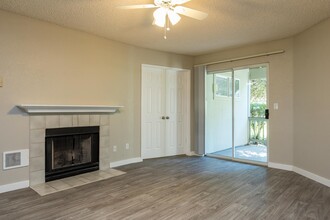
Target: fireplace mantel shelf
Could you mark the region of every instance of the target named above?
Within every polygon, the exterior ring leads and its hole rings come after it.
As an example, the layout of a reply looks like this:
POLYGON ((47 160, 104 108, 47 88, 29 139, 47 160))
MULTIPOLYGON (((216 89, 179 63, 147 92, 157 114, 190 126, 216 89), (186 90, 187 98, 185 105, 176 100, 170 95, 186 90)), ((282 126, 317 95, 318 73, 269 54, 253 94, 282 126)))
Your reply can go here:
POLYGON ((30 114, 44 114, 65 113, 115 113, 118 109, 123 107, 124 106, 119 106, 97 105, 46 105, 26 104, 20 104, 22 105, 17 105, 17 107, 30 114))

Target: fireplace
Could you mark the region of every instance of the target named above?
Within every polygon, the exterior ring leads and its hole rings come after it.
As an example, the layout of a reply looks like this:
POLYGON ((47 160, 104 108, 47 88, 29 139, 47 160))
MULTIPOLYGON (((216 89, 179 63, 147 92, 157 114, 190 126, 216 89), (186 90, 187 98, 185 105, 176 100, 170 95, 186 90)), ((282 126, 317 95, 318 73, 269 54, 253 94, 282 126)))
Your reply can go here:
POLYGON ((87 127, 78 127, 58 128, 46 129, 45 152, 45 182, 62 178, 97 170, 99 169, 99 126, 89 126, 87 127))

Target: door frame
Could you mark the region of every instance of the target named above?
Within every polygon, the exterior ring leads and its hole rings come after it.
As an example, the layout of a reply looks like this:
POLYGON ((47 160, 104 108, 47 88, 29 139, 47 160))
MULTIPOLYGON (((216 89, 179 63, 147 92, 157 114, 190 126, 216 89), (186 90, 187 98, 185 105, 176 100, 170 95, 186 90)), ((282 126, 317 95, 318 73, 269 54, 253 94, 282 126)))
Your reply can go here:
POLYGON ((141 79, 140 88, 140 119, 140 157, 144 160, 144 151, 142 143, 143 133, 143 123, 144 119, 143 112, 143 88, 144 84, 143 69, 145 67, 160 68, 164 70, 172 70, 182 72, 178 74, 184 74, 183 87, 183 105, 183 128, 182 139, 184 151, 185 155, 191 155, 191 70, 173 67, 161 66, 157 65, 145 64, 141 64, 141 73, 140 75, 141 79))
MULTIPOLYGON (((205 154, 206 156, 224 159, 227 160, 246 163, 259 165, 264 166, 268 166, 269 161, 270 149, 269 142, 270 144, 270 132, 269 128, 270 120, 268 120, 267 123, 267 162, 262 162, 247 160, 236 158, 234 156, 234 147, 232 146, 232 156, 231 158, 219 155, 207 154, 205 154)), ((270 66, 268 62, 264 63, 254 64, 240 66, 236 66, 218 69, 217 71, 222 71, 231 70, 232 72, 232 77, 236 76, 235 75, 235 70, 264 66, 267 67, 266 75, 267 79, 267 105, 268 109, 270 109, 270 105, 269 98, 270 97, 269 90, 269 66, 270 66)), ((234 132, 235 126, 234 127, 235 116, 234 111, 235 105, 234 107, 235 103, 236 102, 232 101, 232 144, 233 146, 234 140, 234 132)), ((206 77, 207 73, 206 71, 205 75, 206 77)), ((210 73, 214 72, 216 71, 212 71, 210 73)), ((206 100, 206 97, 203 99, 206 100)), ((206 134, 203 135, 206 137, 206 134)), ((206 87, 205 85, 205 89, 206 91, 206 87)), ((206 121, 206 117, 204 120, 206 121)), ((234 82, 234 80, 231 81, 234 82)), ((233 85, 232 88, 234 88, 233 85)), ((205 153, 205 148, 204 150, 205 153)), ((205 147, 205 143, 204 146, 205 147)))

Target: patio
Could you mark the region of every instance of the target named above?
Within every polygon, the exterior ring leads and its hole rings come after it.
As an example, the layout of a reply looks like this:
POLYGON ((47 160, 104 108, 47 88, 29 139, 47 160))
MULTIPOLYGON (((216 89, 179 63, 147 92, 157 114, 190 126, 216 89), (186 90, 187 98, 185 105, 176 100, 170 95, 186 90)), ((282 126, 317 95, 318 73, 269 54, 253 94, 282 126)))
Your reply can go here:
MULTIPOLYGON (((235 147, 235 157, 236 159, 240 159, 254 161, 266 163, 267 161, 267 146, 266 146, 262 144, 255 145, 251 144, 249 145, 239 146, 235 147)), ((213 153, 211 154, 216 155, 228 157, 232 158, 232 148, 227 148, 227 149, 219 151, 213 153)))

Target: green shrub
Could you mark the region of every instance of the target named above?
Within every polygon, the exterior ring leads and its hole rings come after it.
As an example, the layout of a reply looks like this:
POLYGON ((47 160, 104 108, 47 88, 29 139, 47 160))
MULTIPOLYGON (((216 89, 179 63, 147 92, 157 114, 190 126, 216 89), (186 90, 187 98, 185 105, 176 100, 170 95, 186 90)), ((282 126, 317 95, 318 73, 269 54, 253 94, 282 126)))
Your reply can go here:
POLYGON ((250 117, 265 117, 265 114, 266 104, 262 103, 251 103, 250 106, 250 117))

